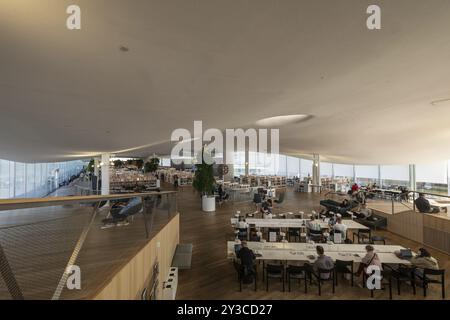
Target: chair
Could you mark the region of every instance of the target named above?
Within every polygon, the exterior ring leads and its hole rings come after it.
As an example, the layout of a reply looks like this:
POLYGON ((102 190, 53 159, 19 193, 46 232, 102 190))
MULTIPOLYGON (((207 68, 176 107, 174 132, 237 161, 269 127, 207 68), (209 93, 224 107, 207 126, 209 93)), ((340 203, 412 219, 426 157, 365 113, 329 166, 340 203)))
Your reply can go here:
POLYGON ((296 241, 298 237, 300 243, 300 228, 288 228, 288 239, 290 243, 291 241, 291 237, 294 237, 294 241, 296 241))
MULTIPOLYGON (((392 282, 391 269, 386 269, 381 271, 381 276, 380 285, 388 285, 389 293, 389 299, 392 300, 392 282)), ((367 275, 364 271, 363 273, 363 287, 367 287, 366 285, 366 281, 369 275, 367 275)), ((374 298, 374 291, 377 289, 370 289, 368 288, 370 292, 371 298, 374 298)), ((380 289, 384 289, 383 287, 380 289)))
POLYGON ((279 205, 276 207, 280 207, 280 203, 281 205, 284 201, 285 197, 285 192, 281 192, 283 193, 280 193, 279 198, 274 200, 275 203, 279 205))
POLYGON ((280 264, 280 265, 267 264, 265 267, 266 290, 267 291, 268 291, 269 285, 269 278, 275 278, 280 279, 281 282, 282 280, 283 288, 283 293, 285 290, 285 281, 284 270, 284 266, 280 264))
POLYGON ((239 231, 238 234, 238 238, 241 240, 247 240, 248 232, 247 228, 241 228, 237 230, 239 231))
POLYGON ((309 229, 309 236, 312 241, 317 242, 322 242, 324 237, 322 231, 309 229))
POLYGON ((291 289, 291 279, 298 279, 300 284, 301 279, 305 280, 304 281, 304 289, 305 295, 307 292, 307 268, 304 266, 288 265, 286 269, 286 276, 288 284, 288 290, 290 293, 291 289))
POLYGON ((412 287, 413 292, 414 296, 416 293, 415 278, 414 280, 415 267, 410 267, 405 265, 401 265, 396 269, 395 269, 388 265, 384 264, 383 265, 383 269, 390 271, 390 277, 394 280, 396 281, 397 289, 397 294, 400 295, 401 293, 401 283, 410 283, 412 287))
POLYGON ((318 293, 320 297, 321 295, 321 290, 322 282, 332 281, 332 291, 333 295, 335 292, 335 269, 334 267, 330 269, 318 269, 318 270, 317 274, 313 272, 311 273, 316 277, 318 284, 318 293), (328 275, 327 278, 322 277, 322 275, 328 275))
POLYGON ((386 241, 384 237, 380 236, 372 236, 371 239, 371 243, 374 244, 376 243, 374 242, 383 242, 383 245, 386 245, 386 241))
POLYGON ((276 238, 277 238, 276 242, 278 240, 280 232, 280 228, 268 228, 269 242, 270 240, 270 234, 274 232, 275 234, 276 232, 276 238))
POLYGON ((351 278, 351 285, 353 288, 354 282, 354 262, 350 261, 336 260, 335 263, 335 282, 337 287, 338 285, 338 274, 343 274, 341 275, 350 274, 351 278))
MULTIPOLYGON (((243 279, 245 275, 244 268, 241 264, 236 261, 234 261, 233 264, 238 276, 239 288, 240 293, 242 291, 242 287, 243 279)), ((253 274, 254 282, 254 290, 257 291, 257 276, 256 269, 257 268, 253 267, 252 274, 253 274)))
POLYGON ((355 234, 357 237, 359 245, 360 244, 370 244, 371 242, 371 230, 369 229, 358 229, 358 232, 353 234, 353 242, 355 242, 355 234))
POLYGON ((255 193, 253 197, 253 202, 255 205, 257 210, 259 210, 261 206, 262 202, 262 198, 260 193, 255 193))
POLYGON ((423 287, 423 294, 425 298, 427 295, 427 289, 429 284, 441 284, 442 295, 442 299, 445 299, 445 269, 438 270, 428 269, 424 269, 422 276, 418 270, 414 273, 414 277, 416 277, 420 280, 423 287), (436 276, 440 276, 440 280, 436 278, 438 277, 436 276))

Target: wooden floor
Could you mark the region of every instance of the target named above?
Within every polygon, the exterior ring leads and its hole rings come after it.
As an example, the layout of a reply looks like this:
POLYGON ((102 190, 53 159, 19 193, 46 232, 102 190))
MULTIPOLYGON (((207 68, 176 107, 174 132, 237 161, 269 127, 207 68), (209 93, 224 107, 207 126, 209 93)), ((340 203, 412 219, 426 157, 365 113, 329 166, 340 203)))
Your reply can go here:
MULTIPOLYGON (((203 213, 200 209, 200 197, 189 188, 184 188, 178 195, 178 206, 180 214, 180 243, 193 243, 192 269, 180 271, 178 288, 177 299, 234 299, 238 300, 247 299, 370 299, 369 292, 365 289, 357 287, 352 287, 344 280, 340 281, 335 294, 331 294, 331 289, 328 284, 323 290, 322 297, 318 296, 316 286, 310 287, 308 294, 304 294, 301 288, 295 286, 292 292, 282 292, 281 284, 273 281, 267 293, 260 279, 258 292, 253 291, 253 287, 244 288, 242 292, 238 292, 238 285, 235 272, 232 263, 226 259, 226 241, 234 238, 229 218, 239 209, 242 213, 254 211, 254 207, 246 203, 235 204, 226 202, 222 207, 218 207, 215 213, 203 213)), ((275 209, 275 213, 287 211, 297 212, 301 211, 308 212, 320 209, 319 202, 320 196, 316 194, 298 193, 288 189, 286 200, 281 209, 275 209)), ((397 244, 417 250, 421 245, 417 243, 385 231, 378 231, 374 233, 387 237, 387 244, 397 244)), ((447 269, 446 279, 447 287, 447 296, 450 296, 450 256, 430 249, 433 255, 438 259, 440 266, 447 269)), ((424 299, 420 290, 416 296, 412 295, 411 288, 403 285, 401 297, 394 292, 394 299, 424 299)), ((429 291, 428 299, 440 299, 440 287, 434 285, 429 291)), ((375 293, 375 299, 389 299, 387 292, 381 291, 375 293)))

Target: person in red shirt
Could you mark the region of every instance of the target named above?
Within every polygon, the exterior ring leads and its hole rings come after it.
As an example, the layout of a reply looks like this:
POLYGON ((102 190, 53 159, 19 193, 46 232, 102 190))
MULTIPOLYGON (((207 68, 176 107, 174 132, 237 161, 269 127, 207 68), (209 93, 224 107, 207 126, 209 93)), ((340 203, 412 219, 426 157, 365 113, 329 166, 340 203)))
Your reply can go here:
POLYGON ((359 188, 358 184, 356 183, 354 183, 351 188, 352 192, 353 193, 358 192, 359 188))

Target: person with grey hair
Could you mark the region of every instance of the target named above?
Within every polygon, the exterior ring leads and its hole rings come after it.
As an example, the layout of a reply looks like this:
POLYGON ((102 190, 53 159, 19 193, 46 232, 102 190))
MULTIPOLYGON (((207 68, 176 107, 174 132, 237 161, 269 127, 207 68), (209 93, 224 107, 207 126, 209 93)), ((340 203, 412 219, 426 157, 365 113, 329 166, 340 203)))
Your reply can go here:
MULTIPOLYGON (((317 258, 312 267, 312 271, 317 275, 319 274, 319 269, 328 270, 333 268, 334 267, 334 263, 332 259, 324 253, 324 248, 321 246, 317 246, 316 249, 317 254, 317 258)), ((327 273, 323 273, 322 275, 321 273, 321 279, 325 280, 329 278, 331 274, 327 273)))
POLYGON ((366 248, 366 254, 362 259, 358 269, 356 273, 355 274, 356 276, 360 276, 363 271, 366 272, 367 268, 371 265, 377 266, 381 271, 382 269, 382 264, 377 254, 376 252, 375 254, 374 247, 371 245, 366 245, 365 250, 366 248))

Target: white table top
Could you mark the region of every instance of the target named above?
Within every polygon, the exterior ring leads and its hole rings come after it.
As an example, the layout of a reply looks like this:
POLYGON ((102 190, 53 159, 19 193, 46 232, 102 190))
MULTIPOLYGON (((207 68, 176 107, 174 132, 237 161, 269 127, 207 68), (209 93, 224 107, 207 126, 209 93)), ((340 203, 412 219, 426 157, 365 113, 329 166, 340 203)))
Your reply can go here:
MULTIPOLYGON (((310 219, 298 219, 294 218, 290 219, 289 218, 285 219, 273 219, 249 218, 244 219, 248 224, 252 224, 256 227, 265 228, 299 228, 303 226, 310 219)), ((369 228, 355 221, 351 220, 347 220, 343 219, 342 223, 347 226, 348 229, 363 229, 368 230, 369 228)), ((328 223, 320 219, 315 220, 320 224, 323 229, 329 228, 328 223)), ((230 221, 232 225, 236 224, 238 220, 237 218, 231 218, 230 221)))
MULTIPOLYGON (((301 243, 251 242, 247 242, 249 248, 259 255, 256 259, 263 260, 272 260, 295 261, 314 262, 317 257, 316 248, 317 244, 301 243)), ((365 249, 365 245, 357 244, 319 244, 325 249, 325 254, 329 256, 334 260, 352 260, 356 263, 359 263, 366 253, 365 249)), ((382 263, 393 264, 410 264, 409 260, 404 260, 397 257, 394 252, 404 248, 404 247, 393 245, 373 245, 382 263)), ((233 241, 227 241, 227 254, 228 258, 235 258, 234 244, 237 244, 233 241)))

